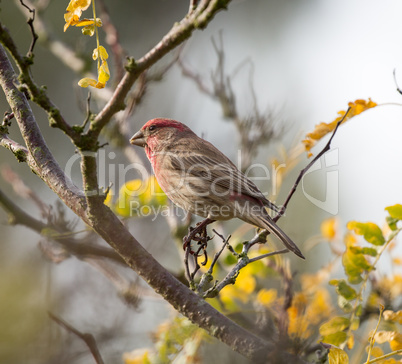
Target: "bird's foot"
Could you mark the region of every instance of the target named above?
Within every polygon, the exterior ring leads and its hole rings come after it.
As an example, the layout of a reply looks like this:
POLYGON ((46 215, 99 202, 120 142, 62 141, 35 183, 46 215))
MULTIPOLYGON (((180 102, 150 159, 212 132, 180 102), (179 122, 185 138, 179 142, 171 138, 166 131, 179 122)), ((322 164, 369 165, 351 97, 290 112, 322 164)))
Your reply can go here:
POLYGON ((207 218, 201 222, 196 224, 196 227, 189 227, 189 233, 183 239, 183 250, 189 249, 189 253, 197 257, 203 255, 205 256, 205 262, 201 263, 205 265, 207 260, 206 251, 208 241, 212 239, 212 238, 208 236, 207 231, 207 225, 215 221, 207 218), (196 241, 198 245, 197 250, 192 250, 191 245, 191 241, 196 241))

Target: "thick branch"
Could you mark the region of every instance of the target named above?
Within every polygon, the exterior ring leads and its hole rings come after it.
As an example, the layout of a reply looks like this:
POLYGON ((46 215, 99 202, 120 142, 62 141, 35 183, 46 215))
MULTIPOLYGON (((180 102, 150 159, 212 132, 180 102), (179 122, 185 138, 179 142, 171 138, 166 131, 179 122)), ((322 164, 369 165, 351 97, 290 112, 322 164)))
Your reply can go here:
POLYGON ((3 47, 0 44, 0 83, 9 104, 13 112, 28 150, 28 157, 27 161, 31 169, 65 202, 78 214, 82 215, 85 204, 84 195, 64 173, 50 152, 40 131, 28 102, 25 96, 16 86, 18 84, 14 71, 3 47))
POLYGON ((98 208, 91 211, 93 215, 87 216, 84 195, 63 172, 53 157, 46 145, 24 94, 20 92, 16 86, 15 74, 5 52, 4 48, 0 45, 0 83, 15 116, 29 152, 28 164, 60 198, 69 207, 89 225, 122 256, 128 266, 138 273, 153 289, 167 300, 174 308, 200 327, 204 329, 236 351, 247 357, 255 359, 265 357, 274 350, 274 346, 264 341, 242 328, 220 313, 177 280, 150 255, 128 231, 120 221, 107 206, 95 199, 98 208))

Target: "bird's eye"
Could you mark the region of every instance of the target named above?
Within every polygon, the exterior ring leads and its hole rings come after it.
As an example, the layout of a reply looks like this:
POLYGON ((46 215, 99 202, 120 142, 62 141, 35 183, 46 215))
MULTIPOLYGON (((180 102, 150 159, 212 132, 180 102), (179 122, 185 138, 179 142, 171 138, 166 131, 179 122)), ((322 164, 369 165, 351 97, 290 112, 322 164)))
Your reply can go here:
POLYGON ((152 131, 156 129, 156 126, 155 125, 151 125, 150 127, 149 125, 149 131, 152 131))

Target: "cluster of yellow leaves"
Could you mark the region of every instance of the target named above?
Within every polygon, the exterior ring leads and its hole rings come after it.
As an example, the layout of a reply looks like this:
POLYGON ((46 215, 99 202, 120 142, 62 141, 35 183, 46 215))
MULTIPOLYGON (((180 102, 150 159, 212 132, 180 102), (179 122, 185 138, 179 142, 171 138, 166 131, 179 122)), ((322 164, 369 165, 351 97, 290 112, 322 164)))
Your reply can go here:
POLYGON ((369 337, 369 346, 365 347, 368 354, 367 362, 370 362, 370 356, 374 357, 375 362, 382 364, 389 364, 400 363, 402 362, 390 357, 397 354, 402 355, 402 335, 399 331, 398 325, 402 324, 402 311, 395 312, 390 310, 383 311, 384 307, 382 305, 378 323, 376 329, 370 332, 369 337), (374 346, 375 343, 380 345, 388 342, 391 352, 385 355, 382 347, 378 346, 374 346), (386 326, 387 329, 378 331, 382 316, 387 323, 386 326))
POLYGON ((64 33, 68 28, 70 26, 75 26, 84 27, 81 32, 85 35, 93 36, 95 32, 95 27, 102 27, 102 22, 100 18, 92 19, 84 19, 80 20, 82 12, 86 10, 90 5, 92 0, 71 0, 67 8, 66 7, 67 12, 64 16, 65 22, 64 29, 64 33))
POLYGON ((104 203, 113 209, 117 213, 123 217, 136 217, 153 215, 157 213, 164 213, 161 209, 167 207, 168 203, 168 198, 159 185, 154 175, 145 180, 136 179, 126 182, 120 189, 118 197, 116 202, 113 202, 113 197, 111 193, 108 194, 104 203))
MULTIPOLYGON (((307 152, 309 157, 313 155, 310 151, 315 144, 326 135, 334 130, 339 121, 344 117, 346 111, 343 110, 338 112, 338 117, 333 121, 329 123, 322 122, 315 127, 314 131, 306 135, 306 139, 302 141, 307 152)), ((378 105, 370 99, 368 101, 360 99, 357 100, 349 103, 350 110, 344 120, 343 123, 366 110, 378 105)))
MULTIPOLYGON (((302 275, 302 289, 294 294, 291 306, 287 308, 288 322, 288 334, 292 339, 299 340, 309 339, 316 331, 319 324, 328 318, 332 312, 331 300, 328 290, 319 285, 324 282, 327 275, 317 274, 306 274, 302 275)), ((241 310, 244 305, 251 303, 255 306, 256 302, 262 309, 267 310, 274 316, 281 310, 285 303, 285 299, 277 289, 261 287, 257 278, 265 278, 261 281, 265 281, 268 274, 272 273, 264 264, 262 261, 257 261, 243 268, 236 279, 236 283, 225 287, 220 293, 219 301, 223 304, 226 311, 233 312, 241 310)), ((290 271, 283 260, 276 261, 286 273, 290 275, 290 271)), ((261 249, 258 255, 264 253, 266 249, 261 249)), ((216 303, 210 301, 215 307, 220 308, 216 303)))
MULTIPOLYGON (((363 309, 363 294, 369 274, 375 268, 379 258, 386 248, 392 248, 391 242, 400 230, 397 225, 402 218, 402 205, 398 204, 386 208, 389 214, 387 221, 388 225, 385 232, 381 230, 379 226, 371 222, 364 223, 353 221, 349 222, 347 226, 350 231, 346 235, 344 241, 346 249, 342 257, 342 262, 348 281, 341 279, 332 280, 328 283, 334 286, 338 295, 338 303, 344 312, 349 314, 349 317, 337 316, 320 326, 321 341, 329 344, 342 347, 346 344, 350 350, 354 344, 353 331, 359 330, 361 316, 363 309), (360 246, 356 235, 361 235, 369 246, 360 246), (361 285, 355 289, 352 285, 361 285)), ((395 312, 388 310, 383 315, 385 320, 389 322, 385 330, 376 332, 381 320, 380 319, 375 331, 371 333, 370 342, 367 353, 378 359, 378 363, 396 363, 397 361, 389 356, 402 349, 402 335, 396 324, 402 324, 402 311, 395 312), (373 346, 375 342, 379 344, 388 342, 392 352, 385 355, 382 348, 373 346)), ((377 287, 370 294, 366 303, 366 307, 382 306, 383 297, 393 300, 398 298, 402 293, 402 277, 395 275, 391 278, 377 278, 376 283, 377 287)), ((346 352, 343 357, 338 363, 348 363, 346 352)), ((366 363, 372 363, 368 358, 366 363)), ((382 313, 381 309, 380 318, 382 313)))
POLYGON ((289 320, 288 330, 288 334, 291 338, 304 339, 309 339, 314 333, 318 325, 321 323, 331 315, 332 311, 331 299, 328 291, 323 288, 318 287, 312 292, 307 292, 303 290, 295 294, 292 303, 291 307, 289 307, 287 311, 289 320))
POLYGON ((94 19, 80 19, 81 14, 91 5, 91 2, 96 0, 71 0, 67 8, 67 12, 64 16, 65 22, 64 31, 66 31, 69 26, 74 26, 83 27, 82 32, 85 35, 93 36, 96 32, 97 46, 93 51, 92 58, 97 61, 98 76, 98 80, 90 78, 83 78, 77 83, 82 87, 89 87, 87 86, 95 87, 100 89, 105 87, 110 77, 110 73, 107 61, 108 57, 108 53, 104 47, 99 45, 99 39, 96 28, 102 26, 102 20, 95 17, 95 6, 94 9, 94 19))
POLYGON ((237 278, 235 284, 226 286, 220 293, 220 300, 227 311, 239 311, 241 304, 246 304, 254 300, 258 297, 263 300, 265 299, 265 303, 273 302, 276 297, 276 290, 270 291, 271 299, 266 296, 268 290, 261 289, 256 292, 257 285, 257 277, 264 278, 267 273, 267 269, 261 261, 257 261, 244 267, 240 272, 237 278))
POLYGON ((90 78, 84 78, 79 81, 78 85, 85 88, 89 86, 99 88, 99 89, 104 88, 106 84, 110 77, 110 73, 107 61, 108 55, 107 50, 102 46, 98 46, 100 47, 94 49, 92 56, 93 59, 98 61, 98 80, 90 78))

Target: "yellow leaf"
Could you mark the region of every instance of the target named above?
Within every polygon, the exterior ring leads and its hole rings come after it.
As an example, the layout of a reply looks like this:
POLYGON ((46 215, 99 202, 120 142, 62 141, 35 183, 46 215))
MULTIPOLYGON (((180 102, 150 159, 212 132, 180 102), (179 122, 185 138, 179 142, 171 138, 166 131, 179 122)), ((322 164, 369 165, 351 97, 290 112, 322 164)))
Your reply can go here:
POLYGON ((331 241, 335 238, 336 234, 337 226, 337 219, 333 217, 334 218, 329 218, 325 220, 321 223, 321 233, 323 237, 329 241, 331 241))
POLYGON ((382 344, 386 342, 390 342, 395 339, 394 338, 397 333, 394 331, 379 331, 375 333, 374 338, 374 339, 377 343, 382 344))
POLYGON ((242 270, 236 280, 235 284, 238 289, 243 292, 243 298, 242 296, 244 302, 247 302, 248 298, 248 296, 246 296, 250 294, 255 291, 254 290, 256 286, 256 282, 255 278, 251 275, 247 274, 243 274, 242 270))
POLYGON ((66 10, 71 12, 72 11, 79 9, 82 11, 86 10, 91 4, 91 0, 70 0, 70 1, 66 9, 66 10))
POLYGON ((93 79, 89 78, 82 78, 78 83, 79 86, 85 88, 89 86, 95 87, 97 83, 97 81, 93 79))
POLYGON ((79 20, 79 15, 78 15, 74 13, 66 13, 64 16, 64 18, 66 23, 64 26, 64 33, 70 25, 75 25, 79 20))
POLYGON ((393 264, 398 265, 402 265, 402 258, 399 258, 397 257, 392 259, 393 264))
POLYGON ((400 333, 395 333, 394 337, 393 338, 390 342, 390 347, 392 351, 401 350, 402 348, 402 334, 400 333))
POLYGON ((95 48, 93 51, 92 56, 93 60, 97 60, 99 55, 99 51, 98 48, 95 48))
POLYGON ((110 74, 107 62, 106 61, 102 61, 101 65, 98 70, 98 82, 104 84, 109 80, 110 76, 110 74))
MULTIPOLYGON (((333 122, 327 123, 322 122, 315 127, 314 131, 306 135, 306 139, 302 141, 304 145, 306 151, 309 152, 314 145, 322 138, 326 135, 334 130, 337 124, 342 118, 345 115, 346 111, 339 111, 338 114, 339 115, 333 122)), ((344 119, 343 123, 366 110, 378 105, 370 99, 368 101, 359 99, 354 102, 351 102, 347 105, 351 108, 348 114, 344 119)))
POLYGON ((101 89, 105 87, 106 85, 106 84, 101 82, 97 82, 95 86, 97 89, 101 89))
POLYGON ((306 316, 308 319, 311 325, 317 325, 323 320, 328 318, 331 313, 332 308, 331 305, 331 298, 327 290, 323 289, 317 289, 314 295, 310 298, 310 302, 307 306, 306 312, 306 316))
MULTIPOLYGON (((371 354, 370 352, 371 356, 372 356, 376 358, 381 356, 385 354, 384 353, 382 349, 380 347, 376 346, 371 349, 371 354)), ((366 352, 368 353, 369 350, 369 346, 366 347, 366 352)))
POLYGON ((348 337, 347 342, 347 347, 349 350, 353 349, 354 345, 354 335, 352 334, 348 337))
POLYGON ((363 235, 365 240, 370 243, 374 245, 382 245, 385 243, 385 239, 379 226, 371 222, 363 223, 355 221, 349 221, 346 227, 350 230, 354 230, 355 233, 359 235, 363 235))
POLYGON ((238 290, 233 285, 229 285, 223 288, 219 297, 221 301, 224 305, 227 310, 232 311, 236 311, 239 309, 235 299, 240 299, 238 290))
POLYGON ((113 198, 113 193, 111 189, 109 189, 109 190, 104 201, 104 204, 110 207, 111 207, 113 198))
MULTIPOLYGON (((75 25, 79 27, 81 26, 94 25, 95 25, 95 22, 93 18, 89 19, 86 18, 81 20, 75 25)), ((101 20, 102 19, 98 18, 96 20, 96 25, 97 27, 101 27, 103 25, 101 20)))
POLYGON ((156 213, 161 211, 161 207, 167 205, 168 201, 167 197, 162 190, 157 182, 157 181, 154 175, 143 181, 139 179, 128 181, 120 188, 118 201, 115 206, 115 211, 119 214, 126 217, 135 216, 145 216, 156 213), (153 209, 153 207, 160 208, 158 209, 153 209))
POLYGON ((395 322, 397 322, 400 324, 402 324, 402 310, 400 310, 396 312, 394 312, 390 310, 385 310, 383 313, 384 320, 395 322))
POLYGON ((307 338, 311 336, 311 331, 309 328, 310 323, 307 317, 301 314, 299 309, 295 306, 291 306, 287 311, 289 320, 288 327, 288 335, 292 337, 307 338))
POLYGON ((350 323, 350 321, 348 318, 344 317, 337 316, 328 321, 320 326, 319 331, 322 336, 325 336, 339 332, 340 332, 349 327, 350 323))
POLYGON ((74 25, 77 24, 82 13, 82 11, 86 10, 90 5, 91 4, 91 0, 71 0, 68 6, 67 7, 67 13, 64 14, 64 18, 66 23, 64 26, 64 33, 70 25, 74 25))
POLYGON ((258 292, 257 297, 257 302, 258 302, 265 306, 270 307, 275 301, 277 297, 277 290, 273 289, 262 289, 258 292))
POLYGON ((329 364, 347 364, 349 363, 349 359, 347 353, 341 349, 336 347, 332 347, 329 351, 328 358, 329 364))
POLYGON ((103 46, 99 46, 99 50, 100 58, 103 60, 105 60, 109 57, 107 52, 105 48, 103 46))
POLYGON ((83 19, 77 22, 75 25, 78 27, 90 25, 93 25, 95 23, 93 19, 85 19, 87 18, 83 19))
POLYGON ((395 204, 397 205, 390 206, 384 209, 390 214, 390 216, 399 220, 402 220, 402 205, 400 204, 395 204))

